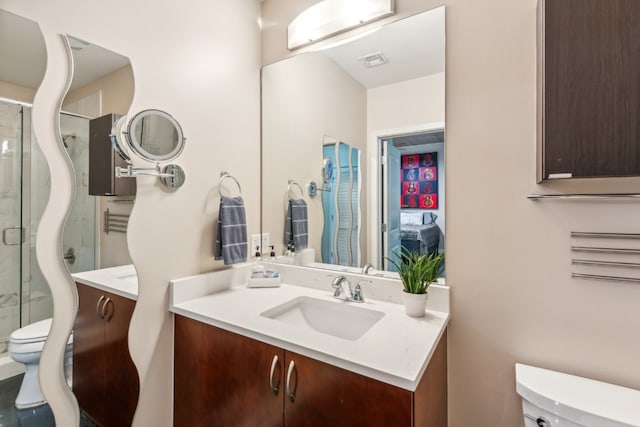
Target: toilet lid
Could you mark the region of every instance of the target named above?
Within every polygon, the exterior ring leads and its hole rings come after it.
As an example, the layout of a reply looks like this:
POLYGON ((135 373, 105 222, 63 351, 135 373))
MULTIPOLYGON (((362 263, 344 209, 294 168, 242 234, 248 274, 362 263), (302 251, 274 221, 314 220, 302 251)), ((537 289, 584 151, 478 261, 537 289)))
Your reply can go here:
POLYGON ((617 427, 640 426, 640 391, 581 377, 516 363, 516 391, 526 400, 538 407, 568 420, 587 426, 598 426, 617 427))
POLYGON ((45 340, 48 335, 52 322, 52 318, 47 319, 30 324, 13 332, 10 337, 10 341, 16 343, 25 343, 41 341, 45 340))

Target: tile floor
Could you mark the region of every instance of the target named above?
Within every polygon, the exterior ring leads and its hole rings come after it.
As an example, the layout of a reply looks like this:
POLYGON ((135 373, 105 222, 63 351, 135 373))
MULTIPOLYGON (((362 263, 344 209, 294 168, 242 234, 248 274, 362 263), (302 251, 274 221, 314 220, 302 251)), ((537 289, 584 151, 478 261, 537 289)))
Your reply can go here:
MULTIPOLYGON (((16 397, 22 380, 22 374, 21 375, 0 381, 0 427, 55 427, 54 417, 50 408, 47 404, 32 409, 18 410, 15 408, 14 403, 16 397)), ((80 427, 99 427, 84 414, 82 412, 81 417, 80 427)))

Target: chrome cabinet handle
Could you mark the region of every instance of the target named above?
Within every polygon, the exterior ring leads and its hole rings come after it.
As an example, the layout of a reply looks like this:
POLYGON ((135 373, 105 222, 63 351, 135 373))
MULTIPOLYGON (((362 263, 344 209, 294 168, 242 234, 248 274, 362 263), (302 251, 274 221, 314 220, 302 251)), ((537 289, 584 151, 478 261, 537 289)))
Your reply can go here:
POLYGON ((279 391, 279 384, 275 385, 274 384, 274 372, 276 367, 279 363, 278 355, 274 355, 271 366, 269 380, 269 386, 273 394, 277 396, 279 391))
POLYGON ((106 320, 104 319, 104 315, 102 312, 101 305, 105 299, 105 298, 102 294, 98 300, 96 307, 96 313, 101 319, 106 320))
POLYGON ((108 296, 104 302, 101 312, 101 317, 106 321, 110 321, 113 316, 113 312, 109 313, 108 308, 107 308, 109 303, 113 304, 109 297, 108 296))
POLYGON ((291 377, 295 368, 295 365, 293 360, 291 360, 288 369, 286 383, 286 393, 288 398, 290 402, 294 402, 295 400, 295 392, 292 390, 291 385, 291 377))

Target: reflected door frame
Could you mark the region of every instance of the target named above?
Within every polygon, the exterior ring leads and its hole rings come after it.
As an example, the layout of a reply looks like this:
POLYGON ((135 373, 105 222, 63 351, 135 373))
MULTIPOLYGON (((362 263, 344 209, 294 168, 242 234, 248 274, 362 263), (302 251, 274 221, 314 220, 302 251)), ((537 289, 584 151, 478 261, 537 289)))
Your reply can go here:
POLYGON ((367 146, 367 164, 368 174, 367 178, 368 188, 368 197, 367 210, 370 216, 368 220, 368 231, 367 236, 374 236, 371 238, 367 239, 369 262, 373 264, 375 268, 379 269, 383 268, 383 257, 384 251, 383 247, 382 212, 383 201, 382 186, 381 159, 380 140, 405 135, 431 132, 441 130, 445 130, 445 121, 432 122, 397 128, 374 130, 370 131, 367 146))

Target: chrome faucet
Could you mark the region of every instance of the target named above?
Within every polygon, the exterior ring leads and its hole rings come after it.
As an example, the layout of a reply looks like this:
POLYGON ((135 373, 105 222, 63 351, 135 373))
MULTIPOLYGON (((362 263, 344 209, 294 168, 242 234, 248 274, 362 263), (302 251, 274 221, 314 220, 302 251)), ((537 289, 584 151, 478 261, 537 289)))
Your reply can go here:
POLYGON ((334 278, 332 282, 332 287, 335 289, 334 294, 334 298, 342 299, 342 300, 360 303, 364 302, 364 297, 360 283, 358 283, 353 291, 352 291, 350 282, 342 275, 341 275, 334 278))
POLYGON ((369 274, 369 271, 373 269, 374 268, 372 264, 368 263, 364 265, 362 269, 361 274, 369 274))

